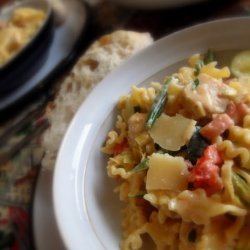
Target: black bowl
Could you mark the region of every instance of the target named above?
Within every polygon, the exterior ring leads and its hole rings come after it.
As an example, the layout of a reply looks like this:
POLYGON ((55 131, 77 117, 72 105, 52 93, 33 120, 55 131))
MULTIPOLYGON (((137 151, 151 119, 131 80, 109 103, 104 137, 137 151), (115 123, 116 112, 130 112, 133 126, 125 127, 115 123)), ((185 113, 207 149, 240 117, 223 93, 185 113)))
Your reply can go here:
POLYGON ((49 45, 52 39, 53 33, 53 14, 52 9, 48 1, 44 0, 30 0, 17 3, 7 7, 1 14, 0 19, 8 19, 10 15, 14 8, 21 7, 28 7, 37 8, 43 10, 47 14, 43 24, 32 39, 15 55, 8 61, 0 67, 0 97, 12 91, 15 91, 15 88, 23 84, 40 68, 42 64, 45 60, 48 52, 49 45))

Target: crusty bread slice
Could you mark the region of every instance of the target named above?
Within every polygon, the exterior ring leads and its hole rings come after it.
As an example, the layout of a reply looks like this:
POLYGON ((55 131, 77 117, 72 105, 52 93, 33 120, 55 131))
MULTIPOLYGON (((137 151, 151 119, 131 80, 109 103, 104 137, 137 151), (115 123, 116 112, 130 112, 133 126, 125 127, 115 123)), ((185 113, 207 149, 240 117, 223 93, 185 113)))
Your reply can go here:
POLYGON ((52 105, 53 108, 48 108, 47 116, 51 125, 49 129, 44 134, 42 140, 42 146, 45 151, 45 156, 42 163, 44 169, 53 169, 58 150, 60 146, 62 139, 71 120, 77 110, 88 94, 98 82, 100 82, 103 78, 123 61, 143 48, 151 44, 154 41, 149 33, 143 33, 119 30, 107 35, 102 36, 99 40, 95 41, 79 59, 68 76, 63 81, 52 105))

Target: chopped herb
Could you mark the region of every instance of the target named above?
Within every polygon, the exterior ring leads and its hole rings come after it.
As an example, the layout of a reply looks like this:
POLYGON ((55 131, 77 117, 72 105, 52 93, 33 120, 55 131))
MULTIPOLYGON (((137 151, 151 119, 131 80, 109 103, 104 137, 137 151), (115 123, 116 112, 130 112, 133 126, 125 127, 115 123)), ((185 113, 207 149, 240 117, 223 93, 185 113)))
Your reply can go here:
POLYGON ((141 107, 139 106, 134 106, 134 113, 141 112, 141 107))
POLYGON ((189 232, 188 237, 189 242, 195 242, 197 237, 197 234, 195 229, 193 229, 189 232))
POLYGON ((202 67, 207 64, 214 61, 215 60, 215 56, 213 50, 209 49, 204 56, 204 60, 200 60, 196 63, 195 67, 195 71, 194 73, 196 76, 199 75, 200 72, 202 67))
POLYGON ((141 191, 133 195, 129 194, 128 195, 129 198, 143 198, 143 197, 146 193, 146 191, 141 191))
POLYGON ((204 66, 204 62, 201 60, 200 60, 196 63, 195 68, 195 72, 194 73, 196 76, 199 75, 200 72, 202 67, 204 66))
POLYGON ((194 90, 199 84, 199 79, 196 79, 191 81, 192 86, 192 90, 194 90))
POLYGON ((144 158, 144 159, 130 171, 133 173, 135 173, 146 170, 149 167, 148 164, 149 159, 148 158, 144 158))
POLYGON ((215 61, 215 55, 213 50, 212 49, 208 49, 208 50, 205 55, 204 58, 204 64, 208 64, 214 61, 215 61))
POLYGON ((163 110, 168 98, 167 91, 169 84, 172 80, 174 78, 170 77, 166 80, 166 81, 164 85, 162 86, 161 90, 158 95, 157 95, 149 113, 148 117, 146 121, 145 125, 147 128, 151 128, 155 122, 158 117, 159 117, 163 110))

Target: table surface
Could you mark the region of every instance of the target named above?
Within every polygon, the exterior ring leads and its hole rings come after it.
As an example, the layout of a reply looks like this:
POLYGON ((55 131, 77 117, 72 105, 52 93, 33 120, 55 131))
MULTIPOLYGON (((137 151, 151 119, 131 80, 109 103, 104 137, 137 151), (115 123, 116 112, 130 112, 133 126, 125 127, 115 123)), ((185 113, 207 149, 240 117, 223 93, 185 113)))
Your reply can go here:
MULTIPOLYGON (((37 199, 35 190, 41 167, 41 161, 44 154, 39 142, 42 134, 50 125, 44 116, 45 108, 48 102, 52 100, 60 83, 59 79, 61 75, 57 75, 58 79, 54 79, 55 84, 41 92, 39 97, 24 104, 16 109, 10 117, 1 120, 0 125, 0 225, 0 249, 23 249, 46 248, 40 246, 34 239, 34 234, 32 217, 33 207, 33 201, 37 199)), ((134 30, 141 32, 149 32, 153 37, 156 40, 174 31, 199 23, 220 18, 236 16, 245 16, 250 15, 250 0, 212 0, 183 7, 155 10, 144 10, 122 7, 108 1, 98 1, 94 4, 89 0, 89 6, 88 11, 91 12, 89 26, 86 33, 81 39, 88 45, 100 36, 118 29, 134 30)), ((46 249, 55 249, 55 244, 48 244, 46 249)), ((52 201, 49 200, 46 205, 52 210, 52 201)), ((43 188, 44 182, 40 181, 39 191, 43 188)), ((85 46, 80 52, 78 56, 83 53, 87 46, 85 46)), ((46 193, 51 193, 51 190, 47 190, 46 193)), ((36 236, 35 239, 40 238, 36 236)))

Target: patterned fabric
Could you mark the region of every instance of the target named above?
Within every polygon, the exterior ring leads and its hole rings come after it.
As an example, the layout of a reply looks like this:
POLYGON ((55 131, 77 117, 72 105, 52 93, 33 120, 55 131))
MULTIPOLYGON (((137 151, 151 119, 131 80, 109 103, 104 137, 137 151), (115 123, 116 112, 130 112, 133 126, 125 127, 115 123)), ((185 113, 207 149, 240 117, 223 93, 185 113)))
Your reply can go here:
MULTIPOLYGON (((28 123, 21 124, 26 118, 18 119, 28 113, 26 109, 21 115, 9 121, 0 123, 0 249, 20 250, 33 249, 35 248, 32 235, 31 218, 32 204, 35 185, 40 169, 40 164, 44 153, 39 144, 40 133, 45 130, 48 125, 44 119, 41 112, 36 115, 31 114, 28 118, 28 123), (16 127, 12 124, 18 124, 20 129, 10 131, 10 128, 16 127)), ((128 9, 113 4, 108 1, 101 1, 96 6, 92 6, 95 18, 93 21, 91 32, 95 32, 95 37, 119 28, 151 32, 156 39, 161 37, 175 30, 198 22, 216 18, 237 15, 249 15, 250 5, 250 0, 240 0, 238 1, 209 1, 203 5, 193 6, 178 9, 155 11, 144 11, 128 9)), ((35 103, 32 109, 37 110, 41 109, 41 103, 35 103)), ((0 6, 8 1, 6 0, 0 0, 0 6)))

